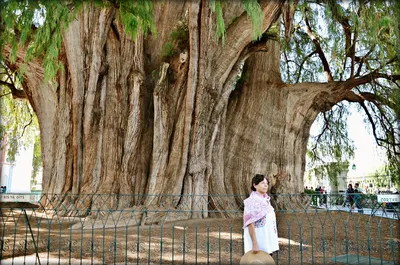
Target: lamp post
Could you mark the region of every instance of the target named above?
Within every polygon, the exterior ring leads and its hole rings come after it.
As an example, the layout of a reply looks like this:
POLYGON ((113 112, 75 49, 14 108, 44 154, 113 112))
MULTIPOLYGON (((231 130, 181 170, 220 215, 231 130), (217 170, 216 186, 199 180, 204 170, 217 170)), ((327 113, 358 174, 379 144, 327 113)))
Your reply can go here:
POLYGON ((355 175, 356 167, 356 166, 353 162, 352 167, 353 172, 354 171, 353 177, 354 175, 354 180, 356 177, 356 173, 355 175))
MULTIPOLYGON (((357 164, 353 163, 351 168, 352 168, 353 172, 352 176, 353 174, 352 181, 353 181, 357 182, 356 175, 355 170, 356 172, 356 165, 357 164)), ((353 184, 354 186, 354 183, 353 184)))

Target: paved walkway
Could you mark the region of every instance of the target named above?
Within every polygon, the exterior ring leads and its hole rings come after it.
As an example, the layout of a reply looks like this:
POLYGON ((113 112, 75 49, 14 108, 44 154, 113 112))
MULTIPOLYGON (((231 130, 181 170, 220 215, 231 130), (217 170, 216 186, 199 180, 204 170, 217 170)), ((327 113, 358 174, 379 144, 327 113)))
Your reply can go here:
POLYGON ((378 206, 375 208, 369 208, 357 209, 359 208, 350 209, 350 207, 346 206, 345 207, 341 205, 331 205, 325 206, 327 205, 323 204, 317 207, 320 209, 335 210, 339 211, 343 211, 357 213, 382 217, 386 218, 395 219, 399 220, 400 214, 398 211, 394 211, 393 209, 388 209, 378 208, 378 206))

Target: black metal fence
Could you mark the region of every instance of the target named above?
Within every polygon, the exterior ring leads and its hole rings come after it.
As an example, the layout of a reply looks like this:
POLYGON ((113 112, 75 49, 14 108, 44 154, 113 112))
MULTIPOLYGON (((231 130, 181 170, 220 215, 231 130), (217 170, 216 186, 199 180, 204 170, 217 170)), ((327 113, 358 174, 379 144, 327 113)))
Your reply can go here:
MULTIPOLYGON (((238 264, 243 253, 243 240, 242 219, 244 195, 70 195, 44 194, 34 203, 13 202, 13 203, 0 202, 0 264, 238 264)), ((339 194, 310 195, 304 194, 280 194, 271 196, 271 202, 276 210, 280 251, 273 254, 276 264, 400 264, 400 246, 398 204, 378 202, 376 195, 353 195, 351 202, 339 194)))

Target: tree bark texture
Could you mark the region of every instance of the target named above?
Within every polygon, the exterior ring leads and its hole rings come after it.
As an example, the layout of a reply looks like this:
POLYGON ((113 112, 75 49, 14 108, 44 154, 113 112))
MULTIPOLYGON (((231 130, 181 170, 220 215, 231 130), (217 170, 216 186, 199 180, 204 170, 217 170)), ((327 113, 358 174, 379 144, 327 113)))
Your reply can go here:
MULTIPOLYGON (((43 66, 39 60, 30 62, 24 77, 24 90, 38 117, 41 131, 43 162, 43 192, 47 194, 75 195, 43 202, 51 207, 62 200, 64 214, 77 214, 77 209, 126 208, 138 203, 158 206, 162 197, 148 197, 144 200, 122 194, 183 194, 198 195, 221 194, 248 194, 253 175, 257 173, 265 174, 271 180, 271 192, 297 193, 302 191, 306 148, 310 127, 318 113, 331 107, 349 87, 339 83, 286 85, 280 78, 279 65, 279 43, 268 39, 267 44, 252 42, 252 25, 246 13, 233 1, 224 18, 227 26, 225 46, 215 36, 215 16, 206 0, 156 2, 155 7, 155 20, 158 34, 145 36, 140 32, 135 40, 131 39, 120 22, 118 8, 98 8, 87 4, 63 33, 63 49, 60 58, 64 63, 65 71, 58 73, 57 82, 43 82, 43 66), (170 34, 180 25, 184 25, 185 38, 179 41, 170 39, 170 34), (163 49, 168 41, 174 43, 174 54, 167 56, 163 55, 163 49), (94 194, 116 194, 108 199, 93 199, 94 194), (242 83, 234 85, 243 64, 242 83)), ((264 19, 263 29, 267 30, 279 17, 285 1, 265 1, 261 3, 264 19)), ((206 210, 210 202, 188 196, 178 200, 170 200, 174 207, 196 210, 206 210)), ((21 49, 16 63, 8 63, 10 67, 18 68, 25 55, 21 49)), ((224 204, 211 202, 214 208, 223 208, 224 204)), ((206 217, 199 212, 193 213, 191 217, 206 217)))

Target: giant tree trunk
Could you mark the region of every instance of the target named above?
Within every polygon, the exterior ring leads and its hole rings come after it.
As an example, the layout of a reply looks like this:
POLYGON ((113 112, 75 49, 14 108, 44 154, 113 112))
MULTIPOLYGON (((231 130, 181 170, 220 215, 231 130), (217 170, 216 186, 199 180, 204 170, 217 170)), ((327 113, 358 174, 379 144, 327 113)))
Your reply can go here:
POLYGON ((274 193, 300 193, 303 188, 303 177, 305 166, 305 156, 310 127, 319 111, 312 107, 317 90, 313 90, 311 86, 306 84, 289 86, 283 83, 280 76, 280 50, 278 41, 268 41, 268 51, 251 56, 245 63, 242 75, 245 79, 244 83, 238 86, 231 96, 227 111, 224 167, 226 176, 236 176, 232 178, 227 178, 227 190, 236 190, 243 194, 249 191, 252 176, 256 173, 264 174, 269 177, 271 190, 274 193))
POLYGON ((329 110, 334 105, 344 99, 354 85, 353 81, 343 82, 313 83, 301 83, 289 85, 282 82, 280 71, 280 53, 279 42, 270 40, 267 44, 267 52, 259 53, 250 57, 245 63, 242 75, 244 81, 240 82, 231 95, 227 111, 224 151, 224 166, 225 190, 233 190, 238 193, 245 194, 249 191, 252 176, 257 173, 265 174, 270 179, 270 192, 275 193, 299 193, 303 191, 303 178, 306 160, 306 150, 310 129, 318 113, 329 110))
MULTIPOLYGON (((87 214, 73 210, 129 207, 140 202, 158 206, 162 197, 149 197, 145 200, 122 194, 184 194, 199 195, 220 194, 248 194, 251 177, 256 173, 266 174, 272 180, 271 191, 291 193, 302 191, 306 145, 310 126, 319 111, 330 107, 344 90, 341 84, 315 84, 285 85, 279 77, 279 46, 277 42, 252 42, 252 25, 246 14, 235 1, 224 19, 227 23, 226 42, 224 46, 215 38, 215 15, 211 11, 207 1, 166 1, 156 4, 155 18, 158 32, 158 37, 139 34, 135 40, 129 38, 119 20, 118 10, 114 8, 100 8, 87 4, 63 34, 63 50, 60 57, 65 65, 65 71, 58 73, 57 82, 43 82, 43 66, 39 60, 30 62, 24 77, 24 89, 39 119, 43 158, 43 194, 61 194, 42 203, 51 207, 63 201, 65 214, 87 214), (168 40, 170 33, 183 23, 187 37, 175 46, 175 54, 166 58, 161 53, 168 40), (232 91, 243 61, 246 61, 242 75, 248 77, 243 85, 232 91), (321 93, 335 96, 323 98, 321 93), (254 51, 266 51, 253 56, 254 51), (116 195, 101 197, 97 194, 116 195)), ((284 1, 266 1, 261 4, 264 17, 263 29, 267 30, 277 19, 284 1)), ((194 210, 206 209, 208 200, 195 200, 191 196, 177 200, 170 200, 171 206, 194 210)), ((17 69, 25 55, 21 50, 16 64, 7 63, 17 69)), ((200 217, 205 215, 194 214, 190 217, 200 217)), ((212 204, 221 209, 222 205, 212 204)))

